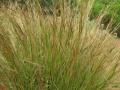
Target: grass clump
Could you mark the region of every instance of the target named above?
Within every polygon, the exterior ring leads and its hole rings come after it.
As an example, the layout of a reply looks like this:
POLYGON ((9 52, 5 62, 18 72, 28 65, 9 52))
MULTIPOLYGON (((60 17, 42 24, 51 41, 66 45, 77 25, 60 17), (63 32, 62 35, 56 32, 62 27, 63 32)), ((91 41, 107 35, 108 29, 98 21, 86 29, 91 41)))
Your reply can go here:
POLYGON ((51 15, 43 13, 43 9, 37 2, 36 0, 32 2, 26 2, 26 9, 21 9, 16 4, 16 7, 11 5, 8 9, 4 7, 0 9, 0 88, 4 88, 6 90, 103 90, 108 87, 111 83, 115 75, 116 75, 119 57, 119 52, 118 48, 112 45, 114 39, 112 35, 107 33, 107 31, 102 31, 101 25, 100 23, 104 14, 99 15, 97 19, 90 21, 89 18, 90 11, 92 7, 93 0, 80 1, 78 5, 71 9, 70 4, 67 2, 59 0, 59 16, 58 13, 58 9, 55 8, 52 10, 53 14, 51 15))

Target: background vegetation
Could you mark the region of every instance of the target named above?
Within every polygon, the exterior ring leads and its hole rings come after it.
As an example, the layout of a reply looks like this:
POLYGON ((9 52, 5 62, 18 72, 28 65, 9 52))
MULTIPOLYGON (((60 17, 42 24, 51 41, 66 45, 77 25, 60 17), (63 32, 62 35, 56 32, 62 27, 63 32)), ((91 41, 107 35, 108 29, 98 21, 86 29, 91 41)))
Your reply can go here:
MULTIPOLYGON (((120 0, 95 0, 95 2, 92 9, 91 18, 92 19, 98 16, 101 10, 107 8, 108 8, 107 12, 108 10, 108 15, 105 16, 103 22, 102 22, 105 26, 106 27, 112 16, 113 19, 114 17, 113 21, 114 19, 113 24, 113 28, 118 24, 120 23, 120 0)), ((49 9, 49 10, 51 13, 50 8, 56 7, 52 4, 56 3, 60 3, 56 0, 39 0, 41 4, 42 7, 45 8, 49 9)), ((0 3, 3 3, 7 5, 8 4, 10 3, 8 2, 15 2, 17 1, 20 5, 24 5, 27 0, 0 0, 0 3)), ((77 4, 79 0, 68 0, 69 2, 70 4, 71 2, 72 7, 73 7, 77 4)), ((120 29, 119 29, 115 32, 117 32, 119 38, 120 36, 120 29)), ((58 6, 55 6, 58 8, 59 7, 59 4, 57 4, 58 6)))
MULTIPOLYGON (((113 12, 116 18, 116 21, 119 22, 120 20, 120 16, 119 18, 120 12, 120 0, 95 0, 95 1, 92 12, 92 17, 96 17, 99 13, 101 10, 102 9, 109 6, 109 15, 113 15, 113 12)), ((48 7, 48 8, 52 6, 54 4, 52 3, 57 3, 57 0, 39 0, 44 7, 48 7)), ((16 2, 17 1, 17 2, 22 4, 26 3, 24 2, 28 0, 25 0, 0 0, 0 3, 8 4, 10 2, 16 2)), ((76 5, 74 4, 78 3, 79 0, 68 0, 71 4, 76 5)))

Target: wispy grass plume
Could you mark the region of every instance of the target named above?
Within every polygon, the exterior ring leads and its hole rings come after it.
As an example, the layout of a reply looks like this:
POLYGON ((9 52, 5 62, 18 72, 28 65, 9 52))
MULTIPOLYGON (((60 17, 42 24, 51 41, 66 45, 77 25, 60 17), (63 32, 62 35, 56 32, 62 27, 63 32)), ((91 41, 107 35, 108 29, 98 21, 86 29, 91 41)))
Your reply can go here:
POLYGON ((89 19, 89 15, 91 11, 93 0, 80 0, 78 5, 71 9, 70 3, 64 0, 58 0, 59 6, 52 8, 52 14, 47 13, 43 12, 44 10, 38 2, 37 0, 29 0, 26 4, 24 8, 20 8, 16 3, 16 6, 12 5, 8 8, 4 7, 0 9, 0 89, 5 88, 2 90, 103 90, 108 87, 111 83, 116 74, 118 65, 120 52, 118 47, 112 45, 114 39, 113 36, 106 31, 101 28, 101 21, 104 14, 103 13, 95 19, 91 21, 89 19))

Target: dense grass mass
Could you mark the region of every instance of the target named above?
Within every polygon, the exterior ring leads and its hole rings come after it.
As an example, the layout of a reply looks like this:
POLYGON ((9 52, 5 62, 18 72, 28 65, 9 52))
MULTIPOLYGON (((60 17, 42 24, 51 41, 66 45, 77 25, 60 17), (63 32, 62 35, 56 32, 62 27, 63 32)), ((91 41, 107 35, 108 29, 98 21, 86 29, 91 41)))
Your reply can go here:
POLYGON ((89 17, 94 0, 84 0, 79 1, 78 5, 73 8, 71 8, 70 4, 67 2, 59 0, 59 13, 57 8, 52 9, 52 15, 43 13, 43 8, 38 4, 37 0, 31 2, 26 2, 26 9, 22 9, 15 5, 11 5, 11 3, 9 7, 4 7, 0 8, 0 90, 104 90, 108 88, 113 85, 114 79, 118 73, 119 55, 120 55, 119 48, 114 45, 112 45, 115 38, 109 32, 111 22, 109 23, 107 28, 104 31, 101 24, 102 17, 106 14, 103 12, 95 19, 90 22, 89 17))

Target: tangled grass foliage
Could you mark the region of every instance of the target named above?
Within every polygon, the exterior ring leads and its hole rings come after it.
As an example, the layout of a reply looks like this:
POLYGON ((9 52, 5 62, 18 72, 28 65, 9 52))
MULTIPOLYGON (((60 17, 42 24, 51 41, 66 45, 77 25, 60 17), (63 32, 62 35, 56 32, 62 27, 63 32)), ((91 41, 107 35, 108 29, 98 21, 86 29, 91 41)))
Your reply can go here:
POLYGON ((56 8, 52 9, 53 15, 43 13, 43 9, 40 4, 36 0, 32 2, 26 2, 26 9, 22 9, 17 5, 10 5, 8 8, 4 7, 0 8, 0 89, 5 90, 103 90, 108 87, 113 82, 113 78, 116 76, 120 53, 118 48, 112 45, 111 45, 114 38, 109 34, 102 31, 100 22, 105 13, 101 13, 93 22, 89 20, 89 17, 93 1, 94 0, 86 0, 80 1, 78 5, 73 8, 71 8, 69 3, 63 0, 59 0, 59 10, 60 12, 59 17, 57 14, 58 12, 56 8))

